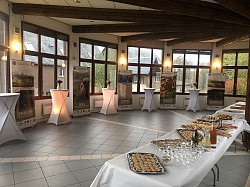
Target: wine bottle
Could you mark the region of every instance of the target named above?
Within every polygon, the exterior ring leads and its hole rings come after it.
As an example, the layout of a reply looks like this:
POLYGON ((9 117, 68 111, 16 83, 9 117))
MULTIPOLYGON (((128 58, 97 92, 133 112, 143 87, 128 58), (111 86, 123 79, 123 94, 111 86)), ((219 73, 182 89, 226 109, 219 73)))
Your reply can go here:
POLYGON ((216 144, 217 142, 217 133, 215 125, 213 123, 212 128, 210 131, 210 140, 211 144, 216 144))

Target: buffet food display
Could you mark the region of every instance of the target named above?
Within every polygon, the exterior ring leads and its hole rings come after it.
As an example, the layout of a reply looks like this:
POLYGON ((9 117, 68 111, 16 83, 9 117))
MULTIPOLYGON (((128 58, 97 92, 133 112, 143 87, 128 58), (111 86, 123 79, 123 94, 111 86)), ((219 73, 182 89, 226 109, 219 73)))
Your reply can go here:
POLYGON ((133 152, 127 154, 129 165, 131 170, 137 173, 144 174, 161 174, 165 173, 166 170, 165 169, 155 154, 149 153, 133 153, 133 152))

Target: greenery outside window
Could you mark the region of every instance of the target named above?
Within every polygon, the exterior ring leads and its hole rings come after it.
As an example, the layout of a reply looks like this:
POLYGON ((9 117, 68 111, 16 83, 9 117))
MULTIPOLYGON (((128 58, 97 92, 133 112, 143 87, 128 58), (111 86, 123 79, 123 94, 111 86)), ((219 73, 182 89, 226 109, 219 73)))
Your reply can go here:
POLYGON ((177 72, 176 92, 179 93, 183 94, 188 93, 188 89, 192 87, 194 83, 197 83, 197 87, 200 89, 200 93, 207 93, 207 85, 208 75, 210 71, 211 58, 212 52, 207 50, 173 50, 173 72, 177 72))
POLYGON ((91 94, 101 94, 102 92, 102 88, 106 87, 107 85, 107 81, 111 81, 111 88, 112 88, 116 89, 117 73, 117 44, 114 44, 108 43, 92 40, 80 38, 80 66, 89 67, 90 67, 90 90, 91 94))
POLYGON ((144 88, 151 87, 155 88, 155 92, 160 92, 160 77, 162 69, 163 61, 163 49, 158 49, 139 47, 129 46, 128 49, 128 70, 132 70, 132 92, 135 93, 142 93, 144 92, 144 88))
POLYGON ((238 96, 246 96, 247 83, 248 69, 248 61, 249 55, 248 50, 225 50, 224 49, 223 54, 222 62, 223 66, 222 70, 224 74, 225 72, 226 77, 225 90, 225 95, 238 96))
POLYGON ((25 51, 22 58, 26 61, 30 61, 34 62, 35 66, 34 81, 34 93, 37 99, 45 99, 51 97, 50 93, 50 89, 56 88, 57 84, 57 80, 61 80, 63 83, 61 84, 63 89, 68 89, 68 66, 69 58, 68 54, 69 46, 69 36, 65 34, 39 26, 25 22, 22 22, 22 30, 23 48, 25 51))

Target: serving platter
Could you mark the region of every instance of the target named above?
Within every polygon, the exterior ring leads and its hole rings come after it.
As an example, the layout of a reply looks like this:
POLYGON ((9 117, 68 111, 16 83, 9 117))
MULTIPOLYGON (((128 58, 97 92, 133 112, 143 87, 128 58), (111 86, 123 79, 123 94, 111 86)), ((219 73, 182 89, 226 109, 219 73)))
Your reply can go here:
POLYGON ((167 171, 165 169, 163 166, 156 155, 152 153, 143 153, 129 152, 131 153, 127 153, 127 156, 130 169, 135 172, 139 174, 153 174, 151 175, 163 174, 167 171))

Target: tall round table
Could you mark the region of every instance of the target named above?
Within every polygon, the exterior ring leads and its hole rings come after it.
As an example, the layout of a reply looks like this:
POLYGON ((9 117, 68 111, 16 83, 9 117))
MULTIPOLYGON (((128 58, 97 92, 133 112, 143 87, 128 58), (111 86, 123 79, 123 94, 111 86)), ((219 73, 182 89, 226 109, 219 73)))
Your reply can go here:
POLYGON ((199 94, 200 90, 201 89, 189 89, 190 98, 188 106, 186 110, 193 110, 193 112, 197 112, 195 111, 199 110, 201 111, 198 99, 199 94))
POLYGON ((26 140, 26 138, 22 132, 17 125, 15 118, 15 107, 18 99, 20 95, 19 93, 0 93, 0 144, 2 144, 8 141, 18 139, 26 140))
POLYGON ((103 97, 103 101, 102 110, 101 108, 100 113, 102 113, 106 115, 111 114, 117 114, 117 110, 115 106, 114 97, 115 93, 115 89, 103 88, 102 87, 103 97))
POLYGON ((156 110, 156 109, 153 98, 154 93, 155 89, 156 88, 144 88, 145 94, 145 98, 144 103, 142 109, 143 110, 147 109, 150 113, 152 110, 156 110))
POLYGON ((62 90, 52 89, 50 90, 52 97, 52 109, 50 117, 47 123, 52 123, 57 125, 66 124, 72 122, 67 110, 66 103, 68 94, 68 90, 62 90))

